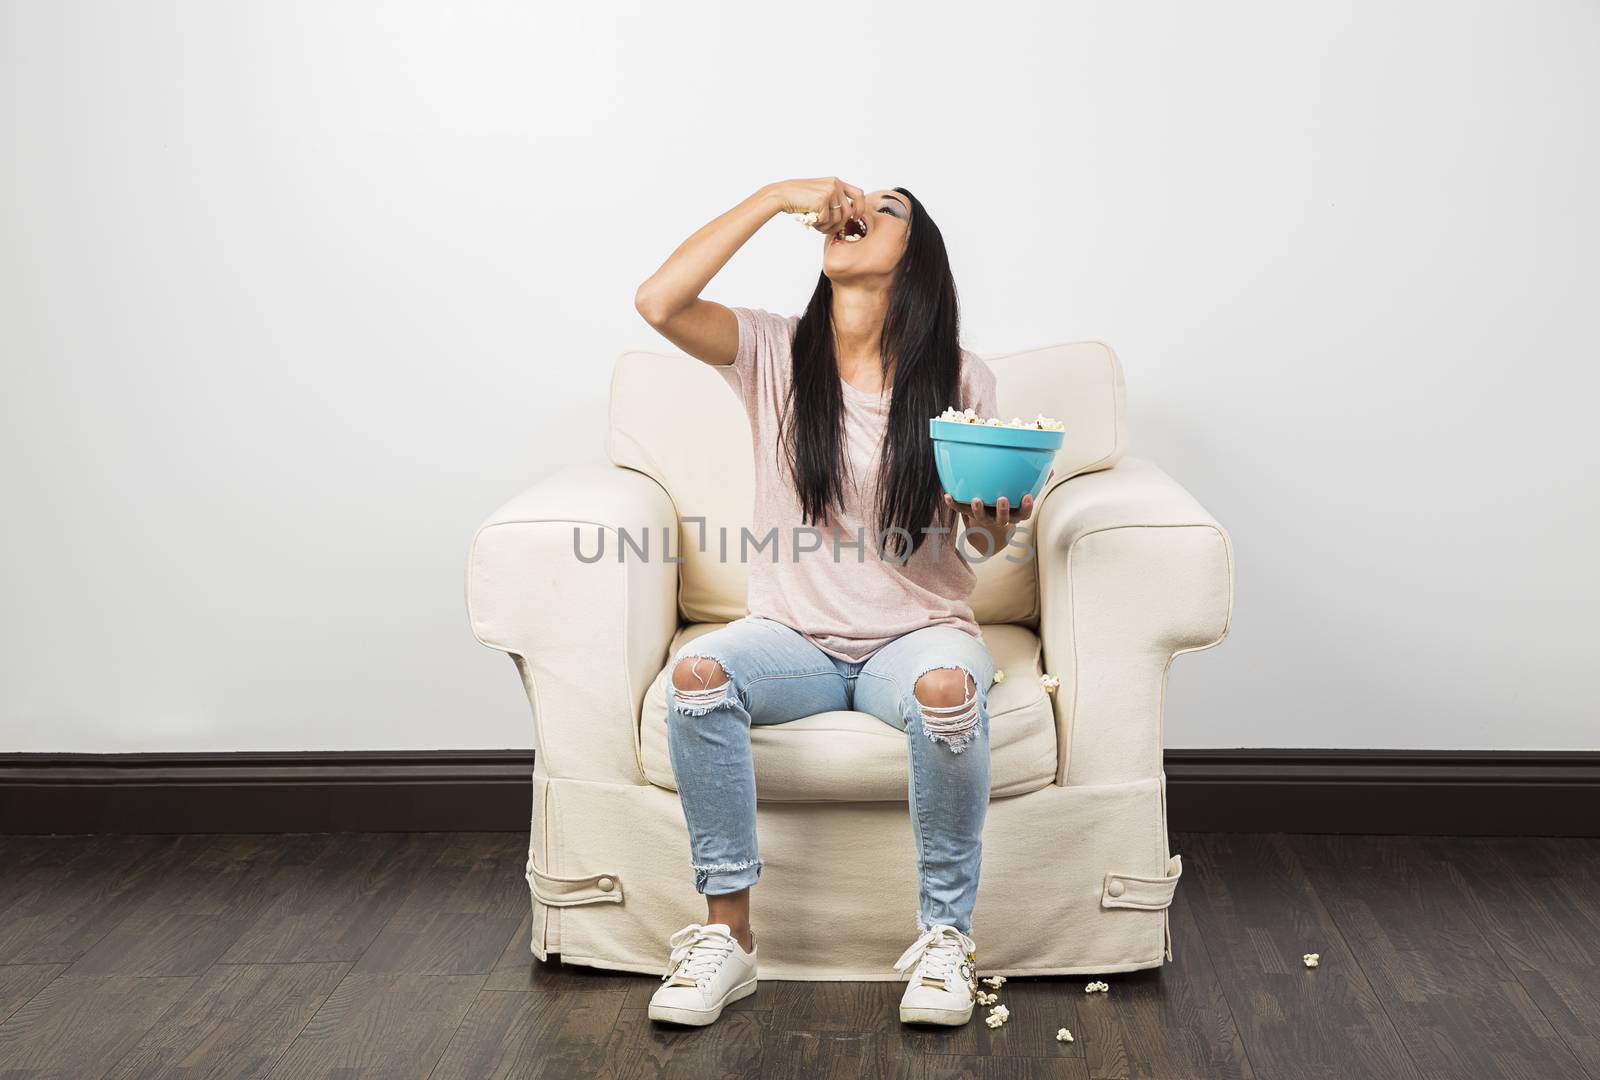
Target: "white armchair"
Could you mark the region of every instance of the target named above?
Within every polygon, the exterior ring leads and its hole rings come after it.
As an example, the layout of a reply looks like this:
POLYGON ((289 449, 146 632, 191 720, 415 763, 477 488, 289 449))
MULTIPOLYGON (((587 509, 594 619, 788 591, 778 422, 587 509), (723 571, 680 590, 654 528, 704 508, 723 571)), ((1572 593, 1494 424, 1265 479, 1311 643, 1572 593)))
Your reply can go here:
MULTIPOLYGON (((983 971, 1008 975, 1106 973, 1157 966, 1172 956, 1167 910, 1183 867, 1167 844, 1162 718, 1166 674, 1174 655, 1218 645, 1230 629, 1233 565, 1228 533, 1175 481, 1150 462, 1127 457, 1123 374, 1113 351, 1101 343, 1075 343, 991 358, 1002 416, 1048 414, 1064 420, 1067 439, 1032 521, 1038 559, 1013 563, 1002 555, 978 565, 973 608, 1004 681, 990 689, 992 788, 974 929, 983 971), (1053 694, 1040 683, 1045 672, 1061 680, 1053 694)), ((477 531, 469 557, 466 594, 477 640, 513 656, 534 712, 536 739, 529 862, 535 956, 610 968, 662 974, 668 933, 705 915, 690 869, 687 835, 666 749, 667 661, 680 644, 745 615, 746 567, 735 554, 754 501, 748 422, 720 375, 686 355, 627 352, 616 363, 611 390, 608 463, 577 466, 552 475, 497 510, 477 531), (719 558, 719 530, 729 535, 729 559, 719 558)), ((903 733, 861 712, 835 712, 753 730, 763 877, 756 890, 764 976, 777 979, 897 979, 891 964, 915 929, 917 891, 903 733)))

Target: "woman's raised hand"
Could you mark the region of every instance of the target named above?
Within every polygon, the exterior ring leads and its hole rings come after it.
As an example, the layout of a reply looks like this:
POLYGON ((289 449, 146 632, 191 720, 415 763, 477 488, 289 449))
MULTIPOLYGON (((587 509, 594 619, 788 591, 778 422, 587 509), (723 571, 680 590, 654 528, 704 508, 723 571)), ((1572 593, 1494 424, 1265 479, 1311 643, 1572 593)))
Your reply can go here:
POLYGON ((777 182, 770 187, 784 213, 800 213, 813 212, 818 216, 812 227, 823 233, 832 233, 841 229, 849 218, 862 216, 866 213, 865 194, 860 188, 844 182, 835 176, 809 179, 796 179, 777 182))

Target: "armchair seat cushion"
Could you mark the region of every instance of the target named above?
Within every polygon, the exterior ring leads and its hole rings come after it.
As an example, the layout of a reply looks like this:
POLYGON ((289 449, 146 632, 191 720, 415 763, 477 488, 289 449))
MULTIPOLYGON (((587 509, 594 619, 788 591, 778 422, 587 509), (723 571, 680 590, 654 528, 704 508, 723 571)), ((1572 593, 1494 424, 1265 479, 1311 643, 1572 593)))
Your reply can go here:
MULTIPOLYGON (((752 743, 758 800, 769 802, 898 801, 907 800, 908 762, 904 732, 867 713, 833 710, 783 724, 753 726, 752 743)), ((992 799, 1034 791, 1054 782, 1058 767, 1053 700, 1041 686, 1041 649, 1037 634, 1023 626, 1011 624, 980 625, 983 637, 1004 680, 988 688, 992 799)), ((667 695, 671 677, 670 664, 662 669, 644 696, 640 728, 640 757, 644 774, 651 784, 676 792, 667 741, 667 695)), ((726 623, 695 623, 682 626, 669 647, 670 657, 684 644, 726 623)))

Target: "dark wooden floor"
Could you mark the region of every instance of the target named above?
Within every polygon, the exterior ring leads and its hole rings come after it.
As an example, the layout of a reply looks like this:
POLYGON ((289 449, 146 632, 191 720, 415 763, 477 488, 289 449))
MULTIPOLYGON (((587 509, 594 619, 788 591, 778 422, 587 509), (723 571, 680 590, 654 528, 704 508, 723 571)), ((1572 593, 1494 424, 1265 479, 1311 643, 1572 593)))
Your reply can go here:
POLYGON ((1173 914, 1176 961, 1160 971, 1108 976, 1109 994, 1085 995, 1083 979, 1010 979, 1000 994, 1013 1016, 1004 1028, 906 1029, 896 1019, 899 984, 768 983, 703 1031, 652 1025, 644 1011, 657 979, 531 961, 524 836, 495 834, 0 837, 0 1078, 26 1077, 623 1077, 810 1076, 1154 1078, 1600 1078, 1600 841, 1190 834, 1173 838, 1186 866, 1173 914), (1302 953, 1320 952, 1320 968, 1304 969, 1302 953), (1070 1046, 1053 1038, 1063 1024, 1077 1036, 1070 1046))

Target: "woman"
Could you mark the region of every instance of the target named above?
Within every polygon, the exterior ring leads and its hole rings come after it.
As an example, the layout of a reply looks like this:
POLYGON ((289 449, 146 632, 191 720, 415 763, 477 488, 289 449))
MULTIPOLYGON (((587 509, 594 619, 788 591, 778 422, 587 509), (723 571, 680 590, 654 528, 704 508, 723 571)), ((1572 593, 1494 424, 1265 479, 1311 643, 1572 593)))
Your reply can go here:
POLYGON ((668 722, 670 756, 688 827, 695 886, 706 897, 708 917, 671 935, 668 970, 649 1007, 652 1019, 709 1025, 728 1003, 756 990, 756 946, 750 920, 750 890, 760 876, 750 724, 778 724, 830 710, 859 709, 907 732, 910 764, 909 800, 919 865, 918 935, 895 967, 911 971, 900 1010, 901 1020, 956 1025, 969 1021, 976 996, 976 946, 970 935, 990 786, 987 696, 995 670, 968 603, 975 573, 955 542, 964 530, 974 551, 999 554, 1033 503, 958 506, 938 482, 927 423, 951 405, 987 417, 997 414, 993 372, 958 342, 957 297, 941 233, 921 203, 904 187, 872 193, 830 177, 768 184, 691 235, 638 290, 635 307, 666 339, 721 372, 739 395, 750 419, 756 470, 754 544, 775 532, 776 546, 750 559, 748 616, 690 642, 673 657, 668 722), (703 288, 742 245, 775 214, 812 212, 824 238, 822 272, 804 315, 783 317, 758 308, 730 308, 699 297, 703 288))

